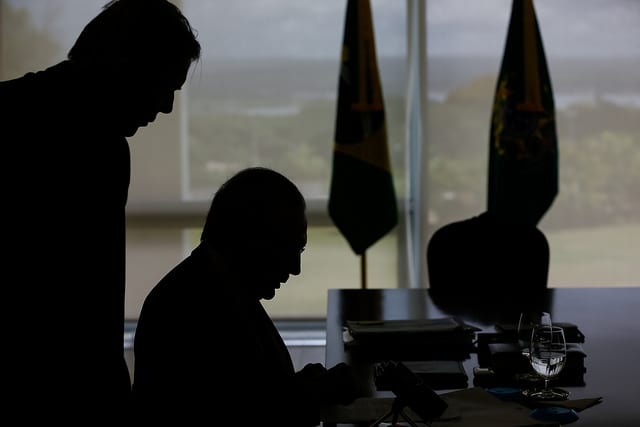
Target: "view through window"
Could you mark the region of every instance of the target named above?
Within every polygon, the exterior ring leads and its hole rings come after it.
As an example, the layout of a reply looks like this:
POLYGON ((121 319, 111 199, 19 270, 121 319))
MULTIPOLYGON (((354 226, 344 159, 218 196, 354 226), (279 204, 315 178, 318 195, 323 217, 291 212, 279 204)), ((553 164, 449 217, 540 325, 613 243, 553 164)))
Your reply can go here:
MULTIPOLYGON (((177 2, 196 30, 203 47, 203 59, 194 67, 172 113, 131 138, 133 169, 130 203, 133 212, 128 231, 127 318, 136 319, 143 299, 154 284, 195 246, 211 195, 226 178, 243 167, 260 164, 278 169, 295 181, 309 200, 310 230, 301 275, 292 278, 266 306, 274 318, 319 318, 325 316, 327 288, 360 287, 359 261, 327 216, 326 205, 330 178, 339 63, 346 3, 342 0, 246 0, 241 2, 185 0, 177 2)), ((534 0, 555 93, 560 165, 560 192, 540 225, 551 245, 550 286, 637 286, 640 282, 640 194, 637 190, 640 176, 640 3, 626 0, 534 0)), ((430 233, 443 224, 475 215, 485 210, 490 108, 505 41, 511 0, 426 0, 427 64, 421 64, 428 80, 425 132, 428 178, 422 190, 428 207, 423 223, 430 233)), ((106 1, 76 0, 45 2, 37 0, 0 0, 0 79, 8 79, 61 61, 83 27, 106 1)), ((372 0, 377 52, 386 105, 392 166, 401 209, 407 196, 406 159, 415 154, 406 149, 407 1, 372 0)), ((368 280, 370 288, 406 286, 403 227, 399 227, 368 251, 368 280)))
MULTIPOLYGON (((534 4, 545 49, 554 92, 559 151, 559 194, 539 226, 548 238, 551 252, 549 286, 619 286, 638 285, 640 274, 636 260, 640 251, 640 126, 640 3, 631 1, 613 1, 605 3, 595 0, 548 1, 536 0, 534 4)), ((429 166, 428 213, 431 230, 448 222, 467 218, 482 212, 486 206, 488 147, 491 105, 505 42, 511 2, 497 0, 478 2, 428 0, 427 5, 428 74, 429 94, 427 133, 429 166)))

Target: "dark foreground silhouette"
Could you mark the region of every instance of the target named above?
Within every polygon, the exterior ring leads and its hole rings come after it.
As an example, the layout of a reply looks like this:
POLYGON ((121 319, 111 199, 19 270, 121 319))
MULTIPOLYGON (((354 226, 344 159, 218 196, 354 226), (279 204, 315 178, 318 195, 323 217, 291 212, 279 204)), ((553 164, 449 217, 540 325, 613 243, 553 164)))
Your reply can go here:
POLYGON ((121 425, 127 414, 131 385, 123 353, 125 281, 125 213, 130 175, 130 153, 126 138, 155 119, 158 113, 171 113, 175 91, 181 88, 192 62, 199 58, 200 47, 187 20, 172 3, 162 0, 121 0, 111 2, 84 28, 66 59, 48 68, 0 83, 0 139, 2 143, 3 253, 2 258, 3 283, 2 362, 3 418, 19 420, 24 425, 58 424, 63 425, 121 425))
POLYGON ((241 171, 226 182, 214 196, 198 246, 154 287, 144 302, 135 336, 134 398, 138 420, 144 425, 168 420, 180 422, 198 421, 202 424, 233 425, 316 426, 320 421, 320 409, 323 405, 350 402, 355 398, 356 388, 350 367, 342 363, 329 369, 318 363, 309 364, 296 373, 286 346, 260 300, 271 299, 288 278, 301 272, 301 255, 307 242, 307 225, 304 199, 294 184, 282 175, 269 169, 250 168, 241 171))

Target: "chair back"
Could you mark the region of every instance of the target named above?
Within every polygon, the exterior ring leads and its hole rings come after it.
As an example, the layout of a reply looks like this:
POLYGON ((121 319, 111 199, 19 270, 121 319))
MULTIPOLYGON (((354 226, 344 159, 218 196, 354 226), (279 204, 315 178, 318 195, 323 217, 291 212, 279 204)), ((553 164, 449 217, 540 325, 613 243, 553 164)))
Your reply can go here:
POLYGON ((535 226, 510 223, 497 219, 486 212, 472 218, 447 224, 435 231, 428 243, 426 257, 429 282, 429 293, 435 304, 444 312, 454 315, 463 315, 483 322, 514 321, 520 312, 532 310, 547 310, 551 302, 551 294, 547 289, 550 249, 545 235, 535 226))
POLYGON ((550 251, 546 237, 540 229, 532 225, 517 224, 498 219, 486 212, 472 218, 447 224, 436 231, 428 242, 426 258, 430 289, 438 289, 472 291, 500 291, 545 289, 547 285, 550 251))

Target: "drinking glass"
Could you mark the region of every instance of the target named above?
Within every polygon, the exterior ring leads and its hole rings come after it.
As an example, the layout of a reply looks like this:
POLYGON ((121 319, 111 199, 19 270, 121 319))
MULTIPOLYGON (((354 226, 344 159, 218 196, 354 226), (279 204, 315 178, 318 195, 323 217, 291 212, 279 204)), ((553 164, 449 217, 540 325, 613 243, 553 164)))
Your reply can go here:
MULTIPOLYGON (((519 319, 517 326, 517 333, 518 343, 522 354, 530 364, 530 347, 532 332, 535 326, 543 325, 547 326, 551 326, 551 317, 548 312, 540 311, 527 311, 521 313, 519 319)), ((528 371, 516 374, 516 380, 525 384, 532 384, 540 381, 540 376, 533 372, 528 371)))
POLYGON ((563 400, 567 398, 569 394, 565 390, 550 388, 549 383, 551 379, 556 378, 563 368, 566 360, 566 343, 564 334, 564 330, 560 327, 551 325, 539 325, 534 326, 531 338, 529 358, 534 371, 544 379, 544 388, 540 389, 525 390, 524 394, 528 397, 539 400, 563 400))
POLYGON ((523 353, 528 359, 529 355, 529 351, 531 340, 532 332, 535 326, 541 325, 546 326, 552 326, 551 317, 548 312, 538 311, 531 311, 527 312, 522 312, 520 315, 517 327, 518 342, 523 353))

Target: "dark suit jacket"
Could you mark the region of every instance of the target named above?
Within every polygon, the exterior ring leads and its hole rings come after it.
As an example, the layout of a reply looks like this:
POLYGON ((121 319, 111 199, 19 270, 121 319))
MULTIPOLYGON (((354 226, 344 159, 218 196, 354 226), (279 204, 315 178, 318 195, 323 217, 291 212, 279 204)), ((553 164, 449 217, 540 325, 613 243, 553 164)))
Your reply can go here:
POLYGON ((141 424, 154 424, 159 421, 174 420, 184 423, 188 419, 201 420, 200 424, 237 425, 311 426, 319 423, 318 411, 300 386, 288 351, 275 326, 258 299, 243 291, 242 286, 220 277, 213 271, 207 250, 202 244, 165 276, 153 289, 145 300, 139 319, 135 336, 134 400, 141 424))
POLYGON ((2 369, 3 408, 14 410, 26 425, 30 419, 69 422, 79 419, 101 421, 119 418, 130 393, 130 382, 123 354, 125 271, 125 211, 130 173, 129 148, 126 139, 109 131, 110 111, 117 107, 100 101, 100 92, 107 90, 108 82, 86 80, 73 64, 66 61, 48 69, 0 84, 0 127, 2 220, 4 252, 1 258, 3 307, 2 335, 4 344, 2 369))

